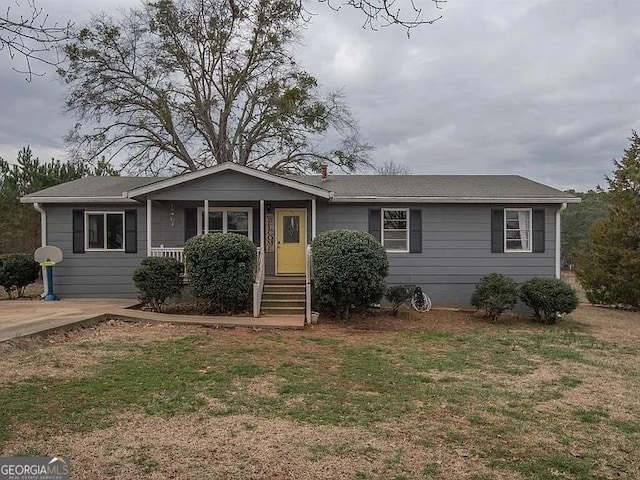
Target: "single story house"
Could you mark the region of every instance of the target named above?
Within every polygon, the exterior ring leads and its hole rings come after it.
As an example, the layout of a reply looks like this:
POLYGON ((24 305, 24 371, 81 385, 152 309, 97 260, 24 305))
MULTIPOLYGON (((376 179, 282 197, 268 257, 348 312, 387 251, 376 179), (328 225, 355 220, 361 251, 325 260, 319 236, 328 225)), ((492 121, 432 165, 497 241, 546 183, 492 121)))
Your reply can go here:
POLYGON ((88 177, 59 185, 22 197, 22 203, 32 203, 42 216, 42 244, 61 247, 65 258, 55 269, 55 292, 64 297, 136 297, 132 272, 146 256, 172 256, 181 260, 184 241, 204 232, 234 232, 249 236, 258 247, 261 281, 278 280, 286 284, 288 276, 304 276, 308 269, 308 246, 318 233, 336 228, 368 231, 386 247, 390 266, 388 284, 421 285, 436 306, 468 306, 475 285, 483 275, 493 272, 506 274, 521 282, 532 277, 558 277, 560 273, 560 213, 567 204, 580 202, 577 197, 516 175, 405 175, 399 176, 345 175, 281 176, 226 162, 208 169, 167 178, 119 177, 88 177))

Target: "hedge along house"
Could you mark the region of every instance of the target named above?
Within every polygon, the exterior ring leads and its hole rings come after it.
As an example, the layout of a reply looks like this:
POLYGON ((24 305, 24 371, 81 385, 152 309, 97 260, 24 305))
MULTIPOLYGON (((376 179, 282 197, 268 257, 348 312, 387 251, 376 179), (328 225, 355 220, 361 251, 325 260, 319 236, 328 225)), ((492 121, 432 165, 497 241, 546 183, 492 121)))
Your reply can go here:
POLYGON ((336 229, 368 230, 387 249, 390 267, 387 284, 421 285, 438 306, 468 306, 473 288, 482 276, 492 272, 505 273, 520 282, 535 276, 551 277, 560 275, 560 213, 567 203, 578 203, 578 198, 519 176, 388 176, 356 175, 278 176, 228 162, 204 170, 168 178, 114 177, 88 177, 52 187, 23 197, 21 202, 32 203, 42 216, 42 244, 60 246, 66 258, 55 269, 57 294, 69 297, 134 297, 136 293, 131 274, 145 256, 170 256, 182 261, 182 247, 187 239, 206 232, 234 232, 250 237, 258 248, 258 267, 254 292, 254 312, 257 316, 264 295, 263 312, 301 313, 309 310, 310 292, 308 285, 312 239, 320 232, 336 229))

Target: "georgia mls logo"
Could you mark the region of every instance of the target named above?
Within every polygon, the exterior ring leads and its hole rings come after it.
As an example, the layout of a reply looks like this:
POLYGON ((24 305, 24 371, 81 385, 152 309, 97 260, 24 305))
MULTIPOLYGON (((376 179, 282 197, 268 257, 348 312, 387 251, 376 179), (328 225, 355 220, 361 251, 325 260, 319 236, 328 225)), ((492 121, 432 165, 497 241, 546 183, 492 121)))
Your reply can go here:
POLYGON ((68 466, 69 466, 63 457, 59 456, 55 456, 49 461, 48 465, 59 464, 62 466, 67 468, 68 471, 68 466))
POLYGON ((0 458, 0 480, 70 480, 70 457, 55 456, 53 457, 6 457, 0 458))

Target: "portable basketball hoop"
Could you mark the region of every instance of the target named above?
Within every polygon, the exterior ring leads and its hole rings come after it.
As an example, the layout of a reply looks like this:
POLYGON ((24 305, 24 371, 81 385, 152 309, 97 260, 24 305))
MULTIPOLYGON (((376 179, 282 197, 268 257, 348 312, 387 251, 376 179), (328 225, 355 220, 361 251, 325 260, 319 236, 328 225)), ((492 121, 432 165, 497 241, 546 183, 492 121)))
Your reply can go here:
POLYGON ((34 260, 39 263, 43 267, 45 267, 47 278, 47 291, 44 300, 51 301, 58 300, 57 296, 54 294, 53 283, 53 267, 63 259, 62 251, 58 247, 52 246, 44 246, 37 249, 34 253, 34 260))

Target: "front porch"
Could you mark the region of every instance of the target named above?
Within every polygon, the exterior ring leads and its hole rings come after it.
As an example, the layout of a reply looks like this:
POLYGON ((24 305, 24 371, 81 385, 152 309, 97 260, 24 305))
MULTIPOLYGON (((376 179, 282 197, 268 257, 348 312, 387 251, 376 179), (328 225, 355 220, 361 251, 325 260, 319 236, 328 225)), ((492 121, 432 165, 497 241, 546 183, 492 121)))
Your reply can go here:
POLYGON ((261 199, 256 202, 225 202, 205 200, 201 202, 154 199, 146 199, 147 245, 147 257, 170 257, 184 264, 184 242, 195 235, 215 232, 236 233, 248 236, 258 248, 252 302, 253 317, 281 315, 300 315, 308 323, 311 319, 311 242, 316 234, 316 198, 302 201, 284 201, 261 199), (284 290, 280 287, 288 287, 288 291, 281 291, 275 296, 273 290, 284 290), (270 291, 265 294, 265 283, 270 291), (271 284, 280 284, 274 288, 271 284))

